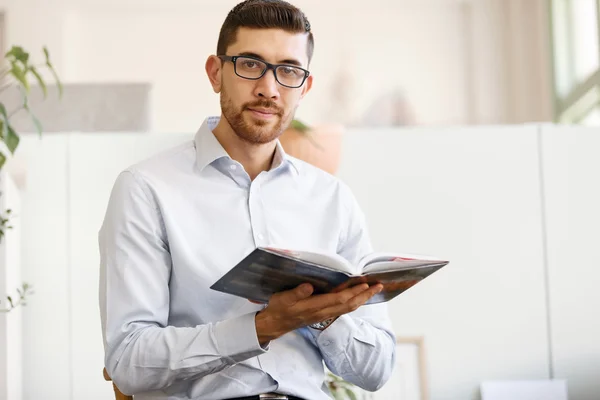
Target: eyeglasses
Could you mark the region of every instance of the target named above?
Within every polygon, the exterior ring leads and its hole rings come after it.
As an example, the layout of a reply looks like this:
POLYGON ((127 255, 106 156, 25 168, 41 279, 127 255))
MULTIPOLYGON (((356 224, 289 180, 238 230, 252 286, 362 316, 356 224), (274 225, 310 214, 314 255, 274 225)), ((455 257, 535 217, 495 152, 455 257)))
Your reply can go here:
POLYGON ((271 64, 257 58, 246 56, 230 56, 220 55, 219 58, 224 61, 231 61, 234 65, 234 72, 240 77, 251 80, 259 80, 269 70, 273 70, 277 82, 283 86, 290 88, 297 88, 301 87, 309 75, 309 71, 296 66, 281 64, 271 64))

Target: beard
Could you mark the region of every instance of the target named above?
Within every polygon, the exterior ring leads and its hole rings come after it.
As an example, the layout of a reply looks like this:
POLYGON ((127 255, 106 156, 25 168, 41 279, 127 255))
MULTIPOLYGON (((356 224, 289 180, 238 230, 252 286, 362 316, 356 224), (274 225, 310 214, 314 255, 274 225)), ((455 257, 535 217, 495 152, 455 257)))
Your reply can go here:
POLYGON ((287 114, 273 101, 266 99, 244 104, 238 108, 234 105, 232 99, 228 96, 227 91, 223 88, 220 95, 220 102, 223 115, 237 136, 244 141, 251 144, 263 144, 268 143, 278 138, 289 125, 293 116, 292 112, 287 114), (247 111, 251 108, 256 108, 267 109, 274 114, 273 121, 262 120, 252 118, 247 111))

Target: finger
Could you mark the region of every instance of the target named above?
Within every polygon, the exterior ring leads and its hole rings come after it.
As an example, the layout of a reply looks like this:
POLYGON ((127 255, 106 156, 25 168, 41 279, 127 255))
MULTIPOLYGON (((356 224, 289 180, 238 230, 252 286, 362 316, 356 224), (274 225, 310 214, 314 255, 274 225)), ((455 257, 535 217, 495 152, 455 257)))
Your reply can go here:
POLYGON ((370 287, 366 290, 358 294, 345 303, 350 307, 350 311, 354 311, 359 307, 363 305, 374 296, 379 293, 383 290, 383 284, 377 284, 370 287))
POLYGON ((331 292, 334 293, 339 292, 345 289, 358 285, 362 283, 367 283, 367 277, 363 276, 359 276, 361 277, 357 277, 347 280, 341 284, 335 287, 331 292))
POLYGON ((298 307, 304 311, 317 312, 333 306, 342 305, 360 293, 368 289, 369 288, 368 284, 362 284, 343 290, 341 292, 316 295, 298 302, 298 307))
POLYGON ((327 318, 336 317, 354 311, 364 304, 375 295, 379 293, 383 289, 383 285, 377 284, 365 290, 346 300, 344 303, 331 306, 323 309, 318 318, 327 318))
POLYGON ((304 299, 310 297, 313 292, 313 288, 311 284, 304 283, 295 288, 290 290, 278 293, 272 296, 270 304, 276 303, 275 304, 279 303, 285 306, 291 306, 304 299))
POLYGON ((331 297, 332 303, 337 303, 339 304, 344 303, 350 299, 363 292, 368 289, 369 289, 369 285, 365 283, 363 283, 344 289, 336 293, 330 293, 324 296, 331 297))
POLYGON ((331 293, 336 293, 346 289, 350 287, 350 282, 348 281, 345 282, 335 287, 331 290, 331 293))
POLYGON ((364 291, 360 293, 356 296, 353 298, 358 298, 360 302, 363 298, 365 302, 371 298, 375 295, 379 293, 383 290, 383 285, 379 283, 369 287, 369 289, 364 291))

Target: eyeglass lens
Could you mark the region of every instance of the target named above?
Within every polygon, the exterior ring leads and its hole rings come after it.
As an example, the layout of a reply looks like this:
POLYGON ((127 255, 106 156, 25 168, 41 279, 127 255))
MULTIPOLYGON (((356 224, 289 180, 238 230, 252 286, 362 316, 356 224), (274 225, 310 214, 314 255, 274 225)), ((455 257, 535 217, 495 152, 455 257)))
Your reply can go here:
MULTIPOLYGON (((254 59, 242 57, 238 57, 236 60, 236 70, 237 74, 244 78, 251 79, 258 79, 263 75, 267 67, 265 63, 254 59)), ((301 86, 305 78, 305 70, 291 66, 278 66, 275 70, 276 79, 280 84, 291 87, 297 87, 301 86)))

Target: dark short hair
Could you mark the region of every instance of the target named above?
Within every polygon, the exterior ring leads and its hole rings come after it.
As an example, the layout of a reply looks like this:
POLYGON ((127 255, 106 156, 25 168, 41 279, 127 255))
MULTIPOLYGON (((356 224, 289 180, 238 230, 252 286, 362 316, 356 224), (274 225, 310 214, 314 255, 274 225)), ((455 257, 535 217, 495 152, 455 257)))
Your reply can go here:
POLYGON ((217 55, 225 55, 228 47, 236 41, 237 32, 240 27, 264 29, 277 28, 293 33, 308 33, 307 53, 309 64, 312 58, 314 49, 314 40, 309 21, 300 9, 285 1, 281 0, 246 0, 236 5, 228 14, 221 28, 217 46, 217 55))

